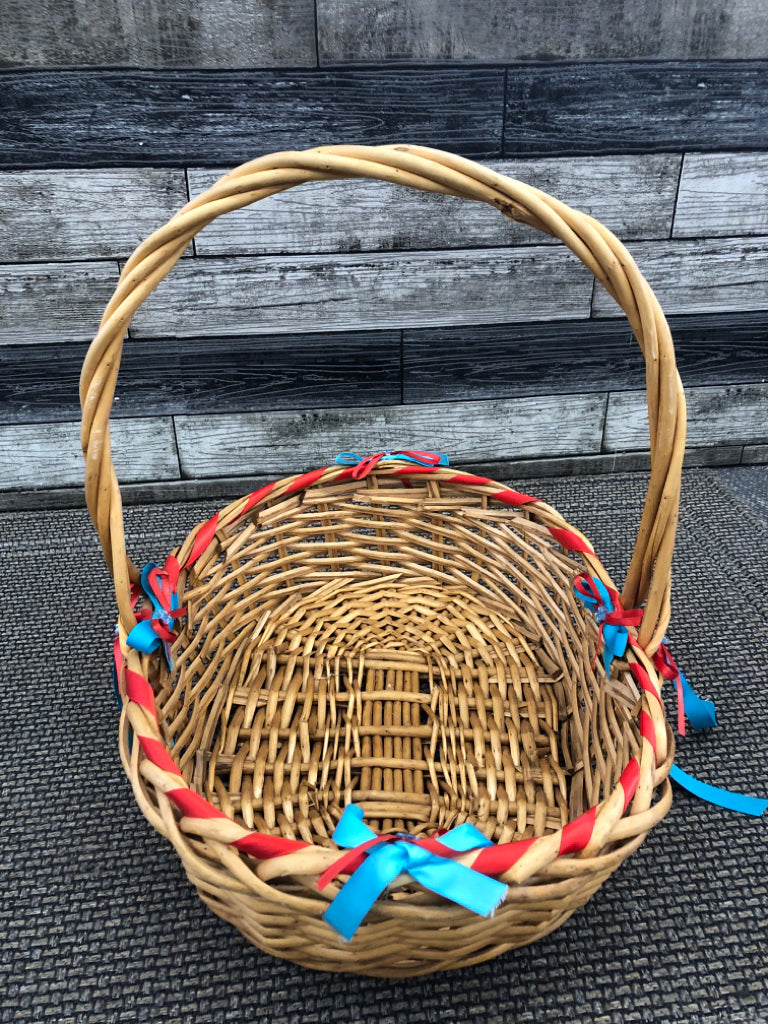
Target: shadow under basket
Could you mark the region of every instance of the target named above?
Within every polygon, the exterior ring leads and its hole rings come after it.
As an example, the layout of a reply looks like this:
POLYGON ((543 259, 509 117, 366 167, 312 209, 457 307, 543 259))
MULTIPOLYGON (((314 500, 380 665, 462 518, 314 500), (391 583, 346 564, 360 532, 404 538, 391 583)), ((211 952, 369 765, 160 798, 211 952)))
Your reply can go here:
POLYGON ((674 399, 672 417, 650 404, 654 467, 640 535, 622 600, 589 542, 548 505, 496 482, 443 466, 420 466, 384 458, 364 473, 340 464, 289 477, 235 502, 195 529, 154 576, 171 612, 153 650, 140 651, 128 640, 138 621, 154 628, 156 607, 138 588, 139 573, 126 557, 119 498, 100 401, 132 311, 176 261, 197 229, 217 213, 274 191, 320 176, 417 177, 463 195, 484 187, 504 212, 541 228, 546 209, 563 222, 560 234, 576 252, 583 235, 601 255, 610 233, 552 199, 459 158, 409 147, 331 147, 303 154, 282 154, 246 165, 177 215, 130 260, 83 369, 84 445, 89 467, 87 498, 115 579, 120 611, 116 655, 122 705, 120 752, 142 812, 173 844, 204 903, 262 949, 311 968, 403 977, 474 964, 542 937, 564 922, 638 846, 671 805, 668 774, 674 752, 653 660, 669 618, 669 570, 677 511, 685 415, 666 324, 651 291, 632 264, 581 258, 620 299, 658 379, 650 386, 674 399), (453 828, 471 822, 485 841, 454 853, 441 846, 435 860, 464 866, 468 879, 497 878, 508 887, 494 913, 483 916, 399 872, 346 940, 323 917, 368 854, 351 855, 331 837, 350 803, 376 834, 427 849, 453 828), (603 632, 592 609, 574 592, 577 579, 595 580, 612 596, 614 616, 646 600, 646 615, 626 620, 627 650, 603 661, 603 632), (584 218, 583 232, 574 242, 576 218, 584 218))

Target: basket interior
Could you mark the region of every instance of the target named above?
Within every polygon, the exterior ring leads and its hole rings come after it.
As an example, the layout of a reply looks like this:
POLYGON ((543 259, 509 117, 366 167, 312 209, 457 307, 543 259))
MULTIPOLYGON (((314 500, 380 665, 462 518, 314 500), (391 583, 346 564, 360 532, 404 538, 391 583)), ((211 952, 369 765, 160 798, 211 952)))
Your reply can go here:
POLYGON ((189 617, 174 647, 174 671, 158 668, 158 708, 169 751, 190 786, 247 828, 327 844, 344 807, 350 800, 363 806, 366 822, 377 831, 419 831, 471 821, 492 840, 504 842, 555 831, 607 794, 641 744, 637 727, 638 692, 625 662, 616 659, 607 679, 600 658, 592 669, 598 626, 572 593, 573 579, 586 565, 555 542, 533 507, 511 508, 493 501, 481 488, 445 483, 433 475, 404 479, 374 473, 364 480, 325 485, 266 503, 245 519, 219 531, 210 549, 182 581, 189 617))

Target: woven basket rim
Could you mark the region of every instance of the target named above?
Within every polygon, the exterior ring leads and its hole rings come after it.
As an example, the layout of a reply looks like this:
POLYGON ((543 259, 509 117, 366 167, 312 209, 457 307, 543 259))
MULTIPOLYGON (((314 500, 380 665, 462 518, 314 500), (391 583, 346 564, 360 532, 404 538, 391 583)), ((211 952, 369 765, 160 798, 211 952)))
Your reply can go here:
MULTIPOLYGON (((661 693, 661 680, 653 662, 631 633, 625 659, 641 693, 649 694, 648 710, 639 702, 639 721, 642 749, 624 765, 620 780, 602 800, 559 828, 541 836, 492 845, 494 870, 486 873, 507 878, 514 869, 519 881, 544 866, 564 857, 578 854, 585 869, 599 847, 636 835, 635 827, 624 836, 619 825, 640 789, 657 790, 666 779, 673 760, 673 737, 667 723, 661 693)), ((166 747, 140 726, 148 714, 157 718, 153 691, 146 674, 137 680, 137 673, 126 670, 118 649, 128 632, 118 618, 119 641, 115 645, 120 691, 123 702, 121 718, 121 753, 127 773, 131 778, 130 731, 135 732, 146 760, 153 766, 147 772, 182 813, 181 830, 204 836, 215 821, 217 838, 262 862, 279 861, 279 874, 286 873, 287 860, 301 860, 303 872, 319 871, 348 852, 330 840, 322 845, 244 828, 185 782, 166 747), (132 705, 140 714, 130 713, 132 705)), ((551 506, 494 480, 449 468, 404 466, 384 459, 374 471, 377 475, 405 479, 427 474, 483 494, 502 505, 522 507, 552 520, 547 530, 561 546, 581 553, 600 582, 617 593, 614 582, 590 543, 551 506)), ((264 506, 270 499, 303 493, 314 484, 347 481, 353 476, 351 467, 328 466, 272 482, 226 505, 207 520, 197 525, 170 557, 176 559, 183 573, 206 555, 219 528, 233 525, 264 506)), ((660 817, 664 796, 654 805, 645 807, 639 812, 650 818, 648 829, 660 817)), ((141 660, 162 659, 159 650, 141 660)), ((268 866, 261 876, 268 878, 271 873, 268 866)))

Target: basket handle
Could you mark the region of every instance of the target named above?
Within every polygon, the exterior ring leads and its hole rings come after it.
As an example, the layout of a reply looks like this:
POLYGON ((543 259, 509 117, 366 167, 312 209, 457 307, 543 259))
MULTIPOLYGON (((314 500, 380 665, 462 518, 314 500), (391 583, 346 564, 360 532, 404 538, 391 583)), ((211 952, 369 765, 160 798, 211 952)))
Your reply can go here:
POLYGON ((602 224, 536 189, 499 174, 472 161, 437 150, 405 145, 383 146, 328 146, 302 152, 285 152, 262 157, 238 167, 192 201, 138 247, 127 262, 85 359, 80 384, 86 501, 115 584, 118 603, 124 623, 133 621, 129 590, 140 574, 126 555, 121 497, 110 449, 109 422, 124 338, 137 308, 174 266, 195 234, 220 215, 308 181, 358 177, 378 179, 419 189, 490 203, 508 217, 562 240, 622 307, 645 357, 650 430, 651 475, 641 523, 622 597, 625 608, 647 605, 639 640, 651 654, 660 643, 670 615, 670 569, 679 510, 680 482, 685 439, 685 405, 669 329, 658 301, 624 246, 602 224))

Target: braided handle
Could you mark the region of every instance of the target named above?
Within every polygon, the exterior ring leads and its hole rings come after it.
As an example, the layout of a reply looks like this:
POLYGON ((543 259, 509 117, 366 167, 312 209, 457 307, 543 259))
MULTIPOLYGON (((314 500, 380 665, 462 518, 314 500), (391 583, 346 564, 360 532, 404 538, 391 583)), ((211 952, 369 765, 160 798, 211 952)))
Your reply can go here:
POLYGON ((79 385, 82 413, 81 442, 85 460, 85 490, 87 504, 114 580, 122 621, 132 622, 130 584, 138 580, 138 571, 126 554, 121 498, 110 449, 109 421, 125 334, 138 307, 174 266, 195 234, 218 216, 305 182, 353 177, 371 178, 489 203, 506 216, 562 240, 585 265, 622 308, 645 357, 650 430, 651 475, 641 523, 622 598, 626 608, 647 604, 639 641, 652 653, 660 643, 670 616, 670 569, 677 523, 685 432, 685 405, 669 329, 657 299, 624 246, 602 224, 534 188, 494 172, 469 160, 436 150, 404 145, 380 146, 329 146, 303 152, 284 152, 260 158, 236 168, 187 205, 137 248, 126 264, 85 360, 79 385))

